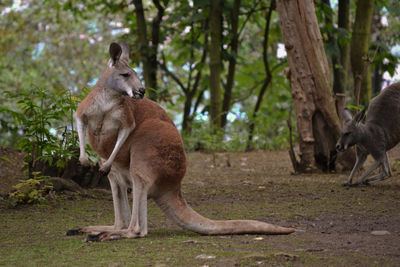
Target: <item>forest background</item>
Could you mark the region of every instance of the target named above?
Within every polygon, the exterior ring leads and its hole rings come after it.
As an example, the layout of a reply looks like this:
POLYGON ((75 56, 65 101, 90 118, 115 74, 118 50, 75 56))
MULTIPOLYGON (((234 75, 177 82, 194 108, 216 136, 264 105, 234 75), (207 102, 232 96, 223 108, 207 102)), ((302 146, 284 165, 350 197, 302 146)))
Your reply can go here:
MULTIPOLYGON (((106 67, 109 43, 123 38, 130 46, 132 66, 139 74, 147 90, 147 95, 165 108, 181 132, 187 151, 232 151, 287 148, 289 144, 289 131, 287 120, 296 115, 291 112, 293 104, 290 83, 285 74, 288 69, 287 57, 281 34, 280 23, 275 2, 267 0, 191 1, 159 0, 108 1, 102 0, 76 1, 21 0, 1 2, 0 10, 0 145, 16 147, 28 153, 27 163, 39 159, 51 162, 55 159, 61 168, 74 153, 77 143, 73 114, 77 105, 90 90, 106 67)), ((320 0, 314 1, 316 13, 332 78, 332 93, 345 94, 349 105, 354 105, 354 79, 352 73, 355 63, 350 61, 350 51, 359 38, 352 33, 357 11, 368 4, 373 8, 371 26, 363 44, 373 60, 364 79, 370 83, 363 83, 360 100, 364 105, 386 85, 400 79, 400 7, 396 0, 380 0, 338 1, 320 0), (339 71, 345 76, 335 75, 339 71)))

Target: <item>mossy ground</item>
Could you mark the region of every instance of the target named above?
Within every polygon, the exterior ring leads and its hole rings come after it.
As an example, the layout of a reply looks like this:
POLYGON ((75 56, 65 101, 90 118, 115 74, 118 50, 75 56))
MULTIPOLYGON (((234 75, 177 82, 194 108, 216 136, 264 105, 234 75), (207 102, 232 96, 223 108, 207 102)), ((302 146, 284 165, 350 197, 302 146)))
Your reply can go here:
MULTIPOLYGON (((71 193, 58 194, 56 201, 10 209, 4 203, 0 204, 0 266, 167 266, 390 266, 397 266, 400 261, 400 172, 396 169, 391 179, 373 185, 347 189, 341 185, 346 182, 348 174, 314 174, 292 175, 287 151, 258 152, 246 153, 227 153, 215 154, 193 153, 188 155, 189 162, 188 171, 183 183, 184 196, 190 205, 201 214, 213 219, 256 219, 296 228, 298 232, 285 236, 240 235, 236 236, 203 236, 180 229, 164 216, 155 204, 149 201, 149 234, 146 238, 92 243, 83 242, 84 236, 65 236, 66 230, 81 226, 113 223, 112 195, 92 191, 90 198, 71 193), (378 236, 370 234, 375 230, 388 230, 390 235, 378 236)), ((392 158, 392 165, 396 162, 397 153, 392 158)))

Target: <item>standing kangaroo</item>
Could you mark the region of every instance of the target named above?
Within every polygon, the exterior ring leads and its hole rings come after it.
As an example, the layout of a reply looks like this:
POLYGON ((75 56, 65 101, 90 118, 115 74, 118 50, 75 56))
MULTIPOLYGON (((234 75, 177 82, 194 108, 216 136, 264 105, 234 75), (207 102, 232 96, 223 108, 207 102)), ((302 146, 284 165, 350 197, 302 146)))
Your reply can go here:
POLYGON ((111 168, 108 178, 110 182, 114 205, 115 221, 113 226, 90 226, 68 231, 67 235, 90 233, 87 240, 96 241, 101 241, 113 239, 143 237, 147 235, 147 199, 152 198, 168 217, 185 229, 207 235, 230 234, 290 234, 295 229, 282 227, 254 220, 211 220, 200 215, 188 206, 181 193, 181 183, 186 170, 186 158, 182 140, 175 126, 164 110, 154 102, 144 97, 144 90, 136 74, 129 66, 129 49, 124 43, 112 43, 109 50, 110 56, 108 67, 90 93, 79 106, 76 112, 77 127, 80 144, 80 163, 89 164, 85 149, 85 136, 87 132, 90 146, 96 151, 104 162, 101 170, 106 171, 111 168), (131 214, 127 192, 127 188, 132 188, 133 200, 131 214))
POLYGON ((387 153, 388 151, 400 142, 400 83, 395 83, 386 88, 377 96, 371 100, 366 117, 365 124, 361 124, 361 120, 365 117, 366 107, 353 118, 348 110, 344 110, 343 114, 344 122, 344 127, 341 136, 338 141, 336 147, 337 151, 343 151, 356 144, 356 162, 350 175, 349 180, 347 185, 352 185, 367 184, 371 182, 382 180, 388 178, 392 175, 387 153), (351 184, 355 175, 363 165, 366 159, 370 153, 375 160, 373 165, 363 173, 355 184, 351 184), (377 167, 381 167, 381 172, 367 179, 367 178, 377 167))

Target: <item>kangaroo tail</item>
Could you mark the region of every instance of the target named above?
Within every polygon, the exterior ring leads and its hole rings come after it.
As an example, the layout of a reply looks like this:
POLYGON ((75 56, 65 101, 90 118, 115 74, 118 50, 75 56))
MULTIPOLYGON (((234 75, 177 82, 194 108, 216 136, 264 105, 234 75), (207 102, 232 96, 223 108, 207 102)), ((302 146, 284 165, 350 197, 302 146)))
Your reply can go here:
POLYGON ((204 217, 199 214, 190 207, 182 196, 181 191, 180 190, 173 192, 169 192, 154 200, 157 204, 166 214, 170 218, 182 228, 204 235, 244 234, 268 234, 272 235, 285 234, 290 234, 296 230, 292 228, 287 228, 254 220, 212 220, 204 217))

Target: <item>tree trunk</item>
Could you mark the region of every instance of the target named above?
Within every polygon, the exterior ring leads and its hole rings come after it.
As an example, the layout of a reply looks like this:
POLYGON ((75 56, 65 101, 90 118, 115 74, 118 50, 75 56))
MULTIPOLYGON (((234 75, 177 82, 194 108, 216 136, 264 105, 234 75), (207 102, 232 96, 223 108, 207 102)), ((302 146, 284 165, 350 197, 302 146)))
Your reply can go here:
MULTIPOLYGON (((338 76, 339 81, 334 83, 334 92, 341 94, 345 93, 348 87, 348 76, 349 68, 350 50, 350 46, 345 41, 342 45, 339 41, 340 61, 341 67, 339 71, 339 78, 338 76)), ((339 0, 338 24, 338 27, 343 31, 350 32, 350 0, 339 0)))
MULTIPOLYGON (((351 58, 352 70, 355 84, 361 80, 361 88, 360 92, 356 92, 354 93, 356 100, 359 94, 360 103, 365 104, 370 100, 372 88, 371 73, 369 69, 367 71, 365 77, 362 77, 364 66, 366 63, 364 59, 368 56, 370 34, 372 19, 374 8, 374 0, 358 0, 357 3, 356 15, 354 24, 353 29, 351 47, 351 58)), ((354 86, 356 90, 358 86, 354 86)))
MULTIPOLYGON (((343 93, 344 91, 342 82, 340 75, 341 70, 340 61, 339 63, 340 58, 339 54, 335 51, 331 51, 330 53, 331 63, 333 75, 333 91, 336 93, 343 93)), ((337 39, 334 33, 330 31, 327 31, 327 37, 328 35, 327 41, 330 47, 332 48, 336 48, 337 46, 337 39)), ((328 25, 334 25, 332 13, 326 12, 325 13, 325 24, 328 25)), ((330 5, 330 1, 328 0, 322 0, 322 3, 325 4, 327 9, 332 9, 330 5)))
MULTIPOLYGON (((385 31, 383 31, 383 26, 381 23, 382 16, 378 10, 378 12, 374 14, 372 24, 371 30, 371 34, 373 41, 378 47, 376 53, 380 54, 381 50, 380 44, 382 41, 382 36, 384 40, 386 38, 381 34, 385 31)), ((378 60, 374 62, 373 76, 372 79, 372 97, 376 95, 378 95, 382 88, 383 77, 382 66, 382 61, 378 60)), ((375 55, 374 58, 375 60, 375 55)))
POLYGON ((149 63, 150 67, 149 72, 150 70, 149 77, 149 86, 151 89, 149 92, 149 97, 153 100, 157 100, 158 96, 158 88, 157 77, 158 63, 157 58, 159 42, 160 31, 160 27, 164 13, 164 8, 158 0, 152 0, 157 9, 157 14, 154 19, 153 17, 152 26, 151 41, 150 46, 149 63))
POLYGON ((150 65, 148 59, 149 52, 149 48, 147 40, 147 29, 144 12, 142 0, 134 0, 136 19, 137 28, 138 34, 138 40, 140 56, 141 61, 143 65, 143 76, 145 81, 145 85, 146 87, 150 86, 150 65))
POLYGON ((220 86, 221 70, 221 59, 222 25, 222 0, 210 0, 211 7, 209 20, 210 22, 210 33, 211 37, 210 56, 210 112, 211 125, 215 127, 214 130, 220 127, 221 123, 221 90, 220 86))
POLYGON ((221 125, 222 129, 226 124, 227 120, 227 115, 231 107, 231 97, 233 88, 235 71, 237 54, 238 46, 239 33, 238 31, 239 13, 241 2, 241 0, 235 0, 233 6, 231 17, 231 30, 232 38, 230 44, 230 52, 227 82, 227 84, 225 88, 222 109, 221 125))
POLYGON ((288 56, 288 61, 291 71, 290 79, 296 112, 300 151, 300 165, 303 171, 309 170, 314 166, 326 171, 334 168, 335 156, 336 156, 335 145, 340 133, 340 123, 336 112, 328 63, 325 52, 313 2, 312 0, 278 0, 277 7, 279 13, 281 30, 288 56))
POLYGON ((149 44, 145 17, 142 0, 134 0, 135 9, 139 43, 139 48, 141 61, 143 65, 143 74, 145 81, 145 85, 149 93, 149 97, 153 100, 157 100, 157 92, 158 88, 157 81, 157 76, 158 62, 157 57, 159 42, 159 35, 160 27, 162 19, 164 12, 164 7, 162 7, 158 0, 152 0, 157 9, 157 14, 153 20, 152 25, 151 39, 151 43, 149 44))

